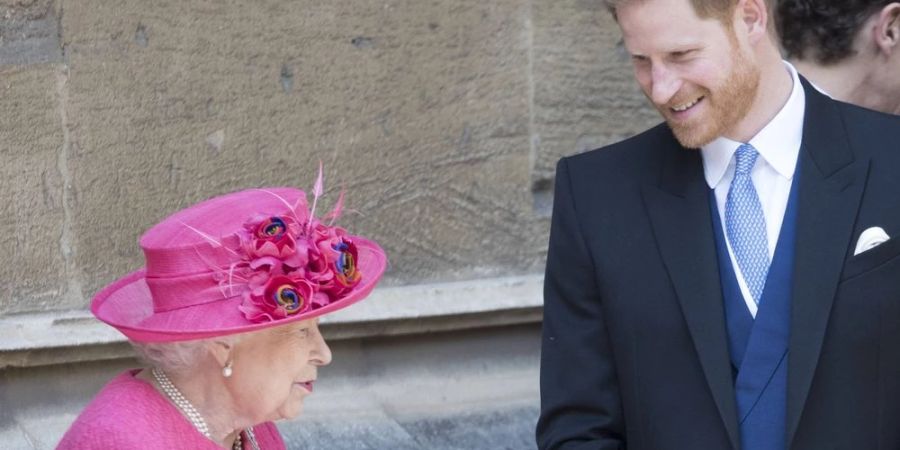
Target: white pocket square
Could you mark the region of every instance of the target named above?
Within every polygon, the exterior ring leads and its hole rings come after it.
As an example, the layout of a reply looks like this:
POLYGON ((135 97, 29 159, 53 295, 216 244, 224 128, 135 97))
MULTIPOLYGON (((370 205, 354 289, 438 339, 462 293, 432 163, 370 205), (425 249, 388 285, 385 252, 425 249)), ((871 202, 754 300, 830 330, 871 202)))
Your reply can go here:
POLYGON ((854 256, 871 249, 889 240, 890 238, 884 230, 880 227, 871 227, 862 232, 855 248, 854 256))

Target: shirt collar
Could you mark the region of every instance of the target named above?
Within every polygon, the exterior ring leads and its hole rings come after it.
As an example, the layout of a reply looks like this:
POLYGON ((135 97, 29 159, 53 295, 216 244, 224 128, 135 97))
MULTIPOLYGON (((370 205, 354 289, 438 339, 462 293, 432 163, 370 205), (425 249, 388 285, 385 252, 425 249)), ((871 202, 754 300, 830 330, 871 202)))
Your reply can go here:
MULTIPOLYGON (((773 119, 749 141, 763 159, 780 175, 788 179, 792 179, 796 167, 802 136, 805 107, 805 94, 796 69, 789 62, 783 61, 793 80, 792 91, 787 101, 773 119)), ((742 143, 723 137, 719 137, 701 148, 705 178, 710 188, 715 188, 721 181, 728 169, 734 153, 742 143)))

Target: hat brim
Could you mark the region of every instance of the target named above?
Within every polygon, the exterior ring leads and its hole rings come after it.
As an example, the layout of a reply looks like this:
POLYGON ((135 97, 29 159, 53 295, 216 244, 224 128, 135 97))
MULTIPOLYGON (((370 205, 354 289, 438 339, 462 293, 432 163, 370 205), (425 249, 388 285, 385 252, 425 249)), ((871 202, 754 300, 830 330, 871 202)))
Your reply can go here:
POLYGON ((238 308, 243 299, 239 296, 169 311, 155 312, 149 287, 146 282, 144 268, 132 273, 114 282, 96 294, 92 301, 91 311, 100 320, 116 328, 134 342, 170 342, 202 339, 254 331, 313 318, 344 308, 363 299, 370 294, 386 269, 387 261, 385 253, 376 243, 354 235, 353 239, 358 251, 358 269, 362 276, 358 285, 344 296, 324 306, 278 320, 254 323, 248 320, 238 308))

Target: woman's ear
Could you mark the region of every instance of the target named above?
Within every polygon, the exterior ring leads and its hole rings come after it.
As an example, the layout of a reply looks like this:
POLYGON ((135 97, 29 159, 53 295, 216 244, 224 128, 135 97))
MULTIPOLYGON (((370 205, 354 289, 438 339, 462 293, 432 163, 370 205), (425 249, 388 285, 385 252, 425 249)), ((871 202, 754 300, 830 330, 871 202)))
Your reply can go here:
POLYGON ((229 342, 220 340, 212 340, 207 343, 208 351, 220 367, 224 367, 229 364, 232 360, 234 348, 233 344, 229 342))
POLYGON ((893 2, 882 8, 876 19, 875 36, 875 42, 882 54, 889 56, 900 48, 900 17, 900 2, 893 2))

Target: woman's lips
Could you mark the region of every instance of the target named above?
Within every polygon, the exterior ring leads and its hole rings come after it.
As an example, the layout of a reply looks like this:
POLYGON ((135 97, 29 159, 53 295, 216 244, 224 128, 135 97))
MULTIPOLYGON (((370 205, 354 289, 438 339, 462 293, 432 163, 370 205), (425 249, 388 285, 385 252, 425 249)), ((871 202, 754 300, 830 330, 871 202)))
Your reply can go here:
POLYGON ((294 383, 297 385, 305 389, 312 394, 313 390, 313 381, 305 381, 307 382, 302 382, 294 383))

